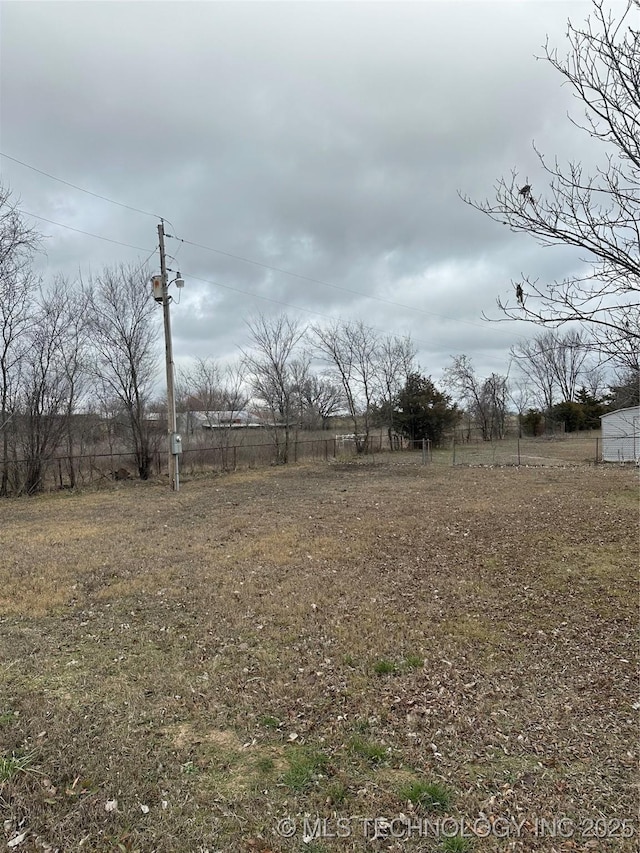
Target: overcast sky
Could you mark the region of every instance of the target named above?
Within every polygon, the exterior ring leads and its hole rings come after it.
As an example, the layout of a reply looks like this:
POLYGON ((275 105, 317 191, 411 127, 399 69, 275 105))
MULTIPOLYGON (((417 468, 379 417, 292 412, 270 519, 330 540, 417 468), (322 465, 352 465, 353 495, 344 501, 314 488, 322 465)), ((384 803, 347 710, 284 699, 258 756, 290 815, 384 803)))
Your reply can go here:
MULTIPOLYGON (((468 353, 481 374, 507 371, 509 346, 540 331, 531 325, 486 323, 481 313, 499 316, 494 300, 512 291, 511 280, 524 273, 544 280, 563 277, 580 267, 576 253, 563 248, 540 248, 531 237, 511 233, 462 203, 458 191, 481 200, 491 195, 495 180, 515 168, 537 188, 543 188, 531 141, 548 154, 591 161, 601 151, 567 121, 567 111, 580 118, 580 105, 542 55, 546 37, 565 54, 567 18, 581 24, 591 9, 587 2, 445 2, 170 2, 2 2, 0 145, 2 152, 95 193, 168 219, 167 232, 218 250, 325 282, 319 284, 169 239, 166 246, 186 281, 180 304, 171 307, 176 361, 193 356, 230 357, 247 341, 246 318, 285 311, 305 322, 358 318, 384 332, 413 335, 423 370, 438 379, 454 354, 468 353)), ((2 177, 30 213, 146 250, 118 246, 41 221, 36 223, 46 235, 46 274, 86 275, 106 264, 143 261, 157 243, 156 219, 94 198, 1 157, 2 177)))

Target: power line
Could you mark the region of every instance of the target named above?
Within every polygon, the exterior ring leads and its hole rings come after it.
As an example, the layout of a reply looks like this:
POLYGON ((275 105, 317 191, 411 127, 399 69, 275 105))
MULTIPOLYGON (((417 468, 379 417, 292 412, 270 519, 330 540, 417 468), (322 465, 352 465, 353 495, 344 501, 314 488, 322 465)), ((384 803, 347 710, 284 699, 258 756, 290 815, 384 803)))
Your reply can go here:
MULTIPOLYGON (((88 236, 118 245, 144 252, 149 252, 148 248, 141 247, 119 241, 79 229, 29 212, 21 209, 16 208, 17 212, 60 227, 88 236)), ((152 255, 156 250, 154 248, 152 255)))
MULTIPOLYGON (((193 275, 187 271, 181 273, 185 278, 209 284, 247 296, 276 304, 282 307, 288 308, 321 317, 332 322, 341 321, 340 317, 331 316, 315 310, 306 308, 288 303, 228 285, 212 280, 193 275)), ((485 358, 503 364, 504 360, 488 354, 480 350, 474 350, 485 358)), ((431 347, 434 342, 428 342, 408 334, 412 341, 431 347)), ((388 330, 383 329, 374 325, 367 324, 368 327, 375 330, 386 334, 390 334, 388 330)))
POLYGON ((157 219, 162 219, 159 215, 117 201, 74 184, 65 180, 52 175, 45 171, 37 168, 0 151, 0 156, 67 186, 92 196, 116 205, 123 208, 157 219))
MULTIPOLYGON (((464 319, 456 318, 408 305, 322 280, 271 265, 179 237, 167 234, 166 236, 177 240, 182 244, 189 245, 259 267, 357 296, 424 315, 484 329, 483 325, 464 319)), ((53 180, 99 199, 126 209, 167 222, 174 227, 169 220, 151 212, 120 202, 69 182, 0 151, 0 156, 53 180)), ((147 252, 146 248, 139 247, 69 226, 23 210, 18 210, 23 214, 78 233, 125 247, 147 252)), ((245 295, 254 296, 279 305, 314 314, 329 319, 334 319, 319 312, 286 303, 272 298, 259 296, 228 285, 191 276, 192 278, 237 292, 245 295)), ((517 337, 526 339, 525 335, 516 332, 517 337)), ((154 248, 147 260, 156 252, 154 248)))
MULTIPOLYGON (((283 307, 317 316, 330 321, 336 321, 338 318, 323 313, 316 310, 303 307, 241 289, 227 284, 193 275, 187 272, 185 274, 188 278, 218 287, 250 297, 269 302, 283 307)), ((148 249, 119 241, 79 229, 29 212, 21 209, 17 209, 18 212, 66 229, 78 233, 114 244, 144 252, 149 252, 148 249)), ((150 252, 138 271, 142 270, 153 255, 159 250, 155 246, 150 252)), ((427 346, 431 346, 433 342, 428 342, 411 336, 416 343, 421 343, 427 346)), ((500 362, 501 360, 493 356, 483 353, 483 357, 492 360, 500 362)), ((388 333, 388 331, 372 325, 371 328, 388 333)), ((479 324, 469 323, 480 328, 485 328, 479 324)), ((298 276, 313 281, 315 279, 308 279, 308 277, 298 276)), ((288 273, 291 275, 297 275, 294 273, 288 273)), ((399 306, 407 308, 410 306, 399 306)), ((183 241, 182 242, 189 243, 189 241, 183 241)), ((172 235, 165 235, 168 237, 172 235)))
MULTIPOLYGON (((340 319, 315 310, 306 308, 259 294, 254 293, 227 284, 193 275, 188 272, 184 274, 190 279, 208 284, 246 296, 269 302, 290 309, 314 315, 333 322, 340 319)), ((129 244, 79 229, 17 208, 18 212, 77 233, 114 244, 144 252, 149 254, 137 271, 143 269, 153 255, 158 251, 158 247, 154 247, 150 252, 145 248, 129 244)), ((421 343, 427 346, 431 346, 433 342, 427 342, 411 336, 416 343, 421 343)), ((482 353, 484 357, 490 360, 501 361, 497 357, 482 353)), ((388 333, 388 331, 372 325, 371 328, 388 333)), ((471 324, 483 328, 479 324, 471 324)))
MULTIPOLYGON (((322 280, 274 266, 212 247, 172 235, 167 234, 166 237, 178 240, 182 244, 189 245, 276 272, 357 296, 428 316, 463 324, 479 328, 486 328, 482 325, 465 319, 456 318, 408 305, 322 280)), ((0 156, 56 181, 80 191, 123 208, 167 222, 174 227, 169 220, 158 215, 117 201, 69 182, 0 151, 0 156)), ((64 228, 131 248, 140 248, 67 226, 34 214, 26 214, 64 228)), ((279 304, 287 305, 276 300, 269 300, 279 304)), ((516 332, 517 337, 527 337, 516 332)))
POLYGON ((194 275, 188 272, 183 272, 183 277, 204 283, 209 284, 247 296, 276 304, 280 306, 307 313, 313 314, 329 320, 335 320, 335 318, 317 311, 288 303, 269 297, 254 293, 209 279, 205 279, 194 275))
POLYGON ((143 270, 150 260, 158 251, 158 247, 155 247, 150 253, 140 266, 135 269, 133 275, 136 275, 143 270))
POLYGON ((364 298, 425 315, 468 325, 478 328, 486 328, 481 324, 462 319, 458 319, 394 301, 385 298, 335 284, 288 270, 263 263, 228 252, 171 235, 166 236, 189 245, 263 268, 313 283, 318 284, 364 298))

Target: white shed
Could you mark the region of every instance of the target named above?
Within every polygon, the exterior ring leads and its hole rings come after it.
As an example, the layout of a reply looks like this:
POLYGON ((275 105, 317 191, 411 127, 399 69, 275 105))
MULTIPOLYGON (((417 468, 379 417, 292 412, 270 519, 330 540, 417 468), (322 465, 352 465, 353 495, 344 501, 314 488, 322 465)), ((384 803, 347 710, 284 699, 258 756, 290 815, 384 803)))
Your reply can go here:
POLYGON ((635 406, 614 411, 601 416, 602 438, 602 459, 606 462, 638 462, 640 458, 640 406, 635 406))

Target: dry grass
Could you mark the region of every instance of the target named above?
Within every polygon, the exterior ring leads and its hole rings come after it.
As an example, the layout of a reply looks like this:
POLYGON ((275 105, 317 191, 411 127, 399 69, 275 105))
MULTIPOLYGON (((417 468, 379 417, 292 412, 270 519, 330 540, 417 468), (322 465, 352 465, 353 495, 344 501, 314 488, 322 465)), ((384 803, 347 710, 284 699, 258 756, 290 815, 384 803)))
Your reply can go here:
MULTIPOLYGON (((599 441, 599 430, 534 438, 530 437, 517 438, 510 436, 502 440, 493 442, 485 442, 475 439, 468 443, 457 443, 455 449, 455 464, 460 465, 518 465, 531 467, 581 465, 598 461, 603 447, 599 441)), ((454 457, 454 450, 450 447, 445 449, 434 449, 433 454, 433 462, 437 464, 451 464, 454 457)))
POLYGON ((442 837, 366 840, 356 820, 350 838, 302 839, 303 815, 323 817, 330 832, 340 817, 429 816, 435 791, 438 816, 528 819, 519 837, 476 839, 473 850, 636 850, 637 839, 622 839, 621 820, 634 821, 637 790, 633 788, 639 692, 635 664, 637 613, 637 487, 635 471, 617 468, 514 469, 428 468, 384 462, 272 469, 187 481, 177 496, 158 484, 125 483, 101 493, 65 494, 0 503, 2 562, 0 569, 0 755, 9 769, 28 756, 28 772, 7 773, 0 783, 0 805, 7 841, 26 833, 17 851, 332 851, 460 849, 442 837), (535 819, 565 817, 578 826, 572 838, 535 837, 535 819), (289 814, 299 822, 293 839, 277 837, 278 821, 289 814), (593 839, 585 821, 606 817, 610 838, 593 839))

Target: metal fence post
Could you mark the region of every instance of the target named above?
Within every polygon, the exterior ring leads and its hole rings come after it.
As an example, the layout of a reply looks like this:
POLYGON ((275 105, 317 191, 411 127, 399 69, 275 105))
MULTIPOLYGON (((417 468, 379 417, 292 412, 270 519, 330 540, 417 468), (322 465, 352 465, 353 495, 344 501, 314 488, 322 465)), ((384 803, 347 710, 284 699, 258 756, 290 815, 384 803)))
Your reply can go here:
POLYGON ((456 456, 455 432, 453 437, 452 444, 452 465, 455 466, 456 456))
POLYGON ((518 468, 521 464, 520 443, 520 437, 518 437, 517 444, 518 468))
POLYGON ((422 440, 422 466, 426 465, 426 440, 424 437, 422 440))

